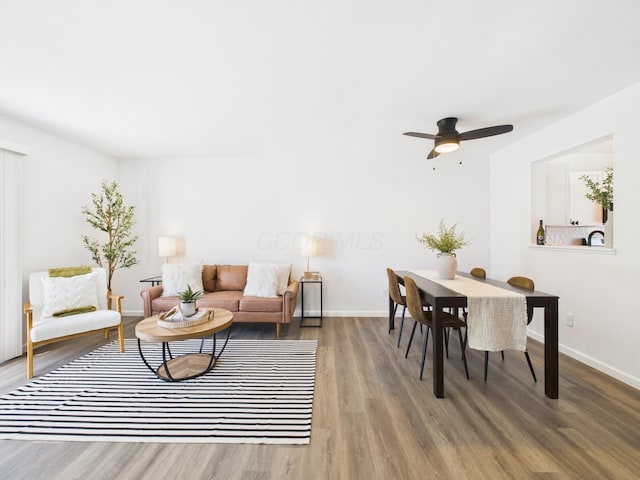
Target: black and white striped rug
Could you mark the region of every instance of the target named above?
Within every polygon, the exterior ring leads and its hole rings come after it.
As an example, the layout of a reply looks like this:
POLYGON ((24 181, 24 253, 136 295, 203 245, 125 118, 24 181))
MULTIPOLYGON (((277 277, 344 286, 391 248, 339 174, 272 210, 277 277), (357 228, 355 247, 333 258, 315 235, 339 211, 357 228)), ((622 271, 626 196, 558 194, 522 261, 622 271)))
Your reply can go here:
MULTIPOLYGON (((316 340, 245 340, 231 338, 213 371, 198 378, 175 383, 159 380, 141 361, 135 340, 126 340, 126 353, 119 354, 117 342, 110 343, 10 393, 0 396, 0 439, 133 442, 306 444, 310 441, 317 344, 316 340)), ((200 346, 200 340, 171 343, 173 355, 197 351, 200 346)), ((160 344, 143 343, 143 349, 152 366, 161 363, 160 344)))

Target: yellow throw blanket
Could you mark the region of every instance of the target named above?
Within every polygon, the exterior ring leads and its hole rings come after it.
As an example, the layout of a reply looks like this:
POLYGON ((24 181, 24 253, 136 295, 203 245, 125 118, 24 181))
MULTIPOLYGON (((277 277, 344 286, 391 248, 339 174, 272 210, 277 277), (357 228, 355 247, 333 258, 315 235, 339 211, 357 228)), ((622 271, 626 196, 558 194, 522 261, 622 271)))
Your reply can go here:
POLYGON ((61 317, 74 315, 83 313, 87 313, 96 311, 96 306, 85 306, 83 307, 79 307, 64 309, 53 313, 53 317, 61 317))
POLYGON ((90 266, 79 266, 75 267, 68 267, 52 268, 48 270, 49 276, 52 277, 69 277, 91 273, 92 270, 90 266))

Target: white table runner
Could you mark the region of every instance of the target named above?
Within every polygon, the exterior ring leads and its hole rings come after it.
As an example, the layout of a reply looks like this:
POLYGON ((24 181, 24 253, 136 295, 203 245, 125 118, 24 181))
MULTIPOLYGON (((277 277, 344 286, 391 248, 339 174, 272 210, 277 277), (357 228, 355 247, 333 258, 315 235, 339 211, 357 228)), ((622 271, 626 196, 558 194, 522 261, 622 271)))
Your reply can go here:
POLYGON ((446 280, 440 279, 436 270, 411 270, 411 272, 466 296, 468 307, 468 347, 484 351, 500 351, 506 349, 513 349, 521 351, 526 350, 526 336, 527 316, 526 297, 521 294, 500 288, 490 284, 459 276, 452 280, 446 280))

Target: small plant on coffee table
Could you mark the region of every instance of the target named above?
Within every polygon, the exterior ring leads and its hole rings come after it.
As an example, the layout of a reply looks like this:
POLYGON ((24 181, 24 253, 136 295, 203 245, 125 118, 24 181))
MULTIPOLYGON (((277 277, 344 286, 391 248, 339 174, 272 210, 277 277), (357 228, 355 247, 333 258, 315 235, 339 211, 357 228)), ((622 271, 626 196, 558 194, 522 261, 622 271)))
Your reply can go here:
POLYGON ((193 316, 196 312, 195 301, 203 296, 203 290, 194 290, 188 285, 186 290, 177 293, 181 300, 180 310, 184 316, 193 316))
POLYGON ((199 290, 193 291, 189 284, 186 289, 178 294, 181 299, 182 303, 190 303, 194 302, 203 296, 203 290, 199 290))

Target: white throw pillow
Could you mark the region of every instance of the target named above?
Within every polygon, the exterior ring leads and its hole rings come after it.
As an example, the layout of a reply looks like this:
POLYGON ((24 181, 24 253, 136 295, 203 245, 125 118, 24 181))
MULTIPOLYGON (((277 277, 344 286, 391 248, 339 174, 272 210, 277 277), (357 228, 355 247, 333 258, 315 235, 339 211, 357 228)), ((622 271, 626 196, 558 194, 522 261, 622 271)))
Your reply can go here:
POLYGON ((248 296, 269 297, 277 297, 278 275, 278 266, 270 263, 263 263, 251 262, 248 267, 247 281, 245 286, 244 295, 248 296))
POLYGON ((91 273, 69 277, 42 277, 44 300, 42 318, 48 318, 53 317, 55 313, 69 309, 93 306, 98 308, 97 293, 97 272, 91 272, 91 273))
POLYGON ((277 295, 283 295, 286 290, 288 286, 291 268, 293 266, 290 264, 278 264, 277 267, 278 274, 277 287, 277 295))
POLYGON ((186 289, 189 285, 193 291, 203 290, 202 273, 203 268, 201 264, 165 264, 162 265, 162 283, 163 289, 162 296, 175 296, 186 289))

